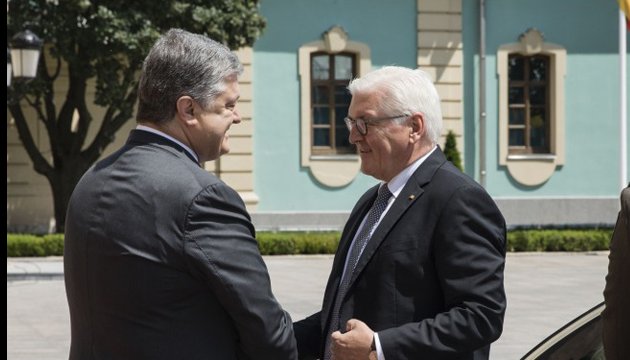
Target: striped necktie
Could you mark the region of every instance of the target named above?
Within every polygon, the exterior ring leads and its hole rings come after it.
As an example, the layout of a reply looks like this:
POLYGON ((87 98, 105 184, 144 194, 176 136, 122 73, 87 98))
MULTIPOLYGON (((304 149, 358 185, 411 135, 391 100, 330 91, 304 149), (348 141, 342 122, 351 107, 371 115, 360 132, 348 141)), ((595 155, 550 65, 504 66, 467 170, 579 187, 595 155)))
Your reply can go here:
POLYGON ((353 243, 348 255, 346 268, 340 282, 332 309, 331 319, 328 332, 327 333, 324 360, 331 360, 330 339, 330 335, 335 331, 340 329, 339 314, 342 301, 348 289, 353 272, 364 249, 371 236, 373 229, 387 207, 388 201, 392 195, 386 183, 380 187, 378 195, 367 215, 364 225, 353 243))

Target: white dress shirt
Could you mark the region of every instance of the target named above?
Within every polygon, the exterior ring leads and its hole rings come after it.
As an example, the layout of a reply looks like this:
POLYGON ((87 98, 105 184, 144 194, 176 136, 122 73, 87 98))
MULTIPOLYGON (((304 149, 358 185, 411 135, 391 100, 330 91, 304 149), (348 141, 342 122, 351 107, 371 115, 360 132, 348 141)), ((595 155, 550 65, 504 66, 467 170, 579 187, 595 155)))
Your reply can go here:
POLYGON ((138 124, 136 127, 137 130, 140 130, 150 132, 168 139, 174 142, 182 147, 194 158, 197 163, 199 163, 199 158, 197 154, 189 147, 171 136, 165 133, 153 128, 144 125, 138 124))
MULTIPOLYGON (((381 221, 410 178, 422 163, 434 152, 437 147, 435 145, 429 152, 422 157, 418 159, 404 169, 387 183, 381 183, 381 186, 387 186, 392 194, 388 202, 388 204, 385 210, 374 226, 370 234, 370 237, 381 221)), ((376 331, 374 334, 374 339, 378 360, 385 360, 384 354, 376 331)), ((360 233, 365 223, 367 216, 365 216, 356 232, 350 247, 351 250, 358 234, 360 233)), ((347 256, 342 274, 345 274, 346 268, 348 264, 348 256, 347 256)), ((363 249, 361 249, 362 254, 363 249)))

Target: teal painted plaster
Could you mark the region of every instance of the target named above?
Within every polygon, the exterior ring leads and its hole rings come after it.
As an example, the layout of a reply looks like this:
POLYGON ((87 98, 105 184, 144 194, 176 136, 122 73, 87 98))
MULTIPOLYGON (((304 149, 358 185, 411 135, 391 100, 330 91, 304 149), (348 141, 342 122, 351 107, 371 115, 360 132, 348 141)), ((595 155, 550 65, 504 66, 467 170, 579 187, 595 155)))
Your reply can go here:
MULTIPOLYGON (((526 1, 486 0, 486 105, 487 109, 486 154, 487 170, 486 187, 493 196, 508 197, 531 196, 587 196, 617 196, 619 189, 619 163, 620 159, 619 108, 618 5, 613 1, 582 0, 572 1, 569 7, 566 1, 534 0, 526 1), (559 167, 549 180, 540 186, 530 187, 522 186, 511 178, 506 168, 498 165, 498 86, 496 72, 496 52, 500 45, 517 42, 518 36, 530 28, 536 28, 544 34, 545 41, 563 46, 567 51, 567 65, 565 81, 565 128, 566 158, 564 166, 559 167)), ((464 2, 464 28, 472 30, 464 33, 465 98, 473 101, 465 101, 465 159, 468 172, 478 178, 478 89, 479 85, 478 28, 478 11, 477 2, 464 2)))
POLYGON ((260 200, 256 211, 349 211, 362 193, 378 181, 372 178, 361 174, 347 186, 340 188, 331 188, 321 184, 311 176, 309 169, 300 167, 300 110, 298 66, 298 50, 303 44, 322 39, 322 34, 335 25, 343 26, 351 41, 365 42, 371 49, 373 68, 391 64, 416 67, 416 13, 415 0, 380 1, 376 0, 317 1, 307 0, 266 0, 261 2, 261 11, 267 20, 267 28, 254 47, 253 77, 254 117, 254 189, 260 200))

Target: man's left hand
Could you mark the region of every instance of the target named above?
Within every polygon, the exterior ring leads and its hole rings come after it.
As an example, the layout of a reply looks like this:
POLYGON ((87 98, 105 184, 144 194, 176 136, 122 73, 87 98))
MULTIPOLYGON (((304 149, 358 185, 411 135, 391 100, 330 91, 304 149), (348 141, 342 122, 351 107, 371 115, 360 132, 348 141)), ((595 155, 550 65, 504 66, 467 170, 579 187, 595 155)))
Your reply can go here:
POLYGON ((362 321, 355 319, 350 319, 346 324, 346 332, 342 334, 340 331, 336 331, 331 335, 332 339, 332 355, 334 360, 364 360, 368 359, 371 351, 371 346, 374 336, 374 332, 362 321))

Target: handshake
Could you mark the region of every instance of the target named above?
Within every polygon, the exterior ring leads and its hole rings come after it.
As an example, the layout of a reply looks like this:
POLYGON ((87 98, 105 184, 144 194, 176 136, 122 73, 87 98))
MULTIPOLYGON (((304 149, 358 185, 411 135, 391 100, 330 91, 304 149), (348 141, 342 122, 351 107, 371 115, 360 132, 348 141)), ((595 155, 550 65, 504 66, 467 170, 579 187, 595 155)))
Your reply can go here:
POLYGON ((228 128, 242 122, 236 105, 240 95, 238 78, 244 70, 236 55, 220 42, 179 29, 171 29, 157 40, 144 61, 138 87, 137 125, 124 146, 86 171, 70 197, 65 226, 64 274, 71 321, 71 359, 109 358, 122 359, 384 359, 488 358, 490 344, 500 336, 506 304, 503 282, 506 224, 499 210, 484 189, 448 162, 438 143, 442 126, 440 100, 429 75, 420 69, 387 66, 351 80, 347 87, 352 97, 348 111, 349 141, 358 148, 362 172, 379 180, 379 184, 367 190, 352 209, 335 255, 320 311, 294 324, 272 293, 269 275, 256 241, 254 228, 240 195, 200 164, 229 152, 228 128))

